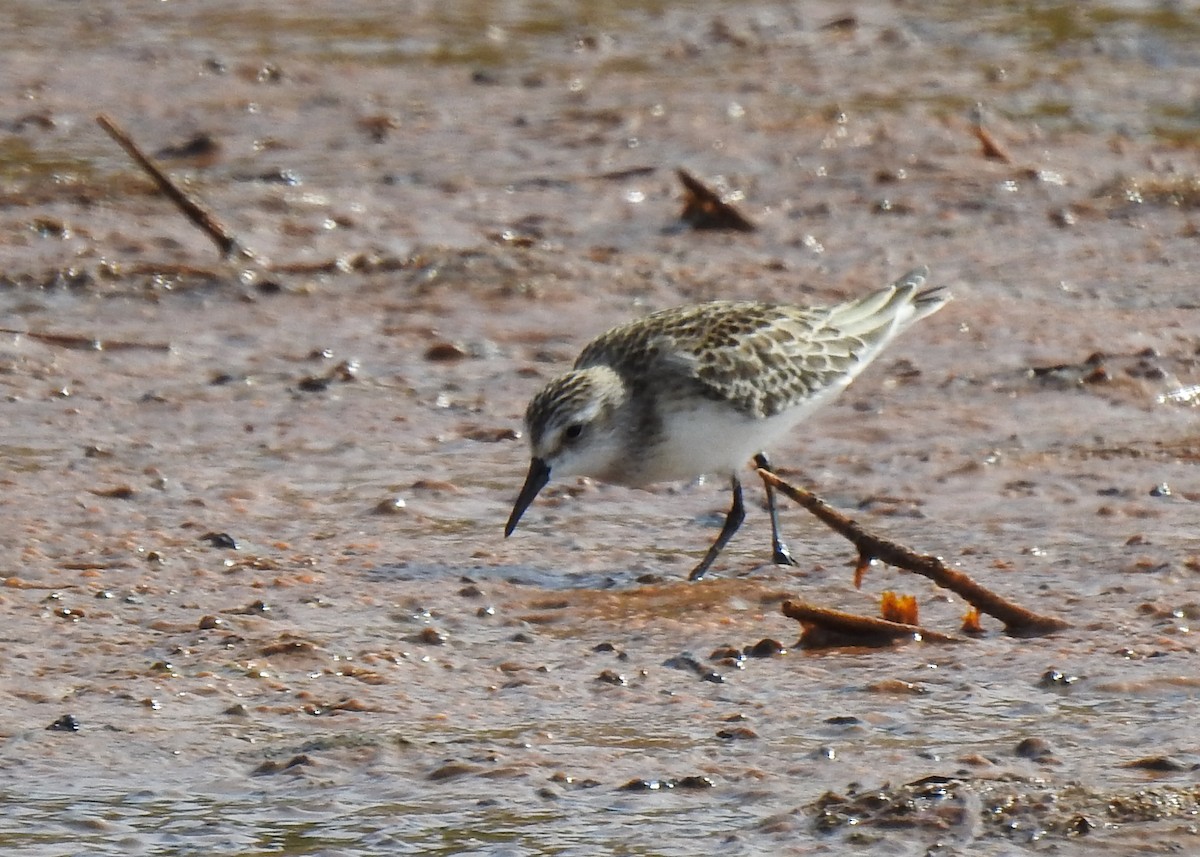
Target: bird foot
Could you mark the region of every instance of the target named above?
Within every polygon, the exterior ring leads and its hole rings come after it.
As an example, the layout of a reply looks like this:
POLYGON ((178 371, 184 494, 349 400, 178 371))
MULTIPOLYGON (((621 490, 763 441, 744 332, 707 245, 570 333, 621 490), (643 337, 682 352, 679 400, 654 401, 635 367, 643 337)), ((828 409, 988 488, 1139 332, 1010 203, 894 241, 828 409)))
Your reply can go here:
POLYGON ((775 546, 773 553, 773 563, 777 565, 793 566, 794 567, 800 565, 792 556, 786 545, 780 543, 775 546))

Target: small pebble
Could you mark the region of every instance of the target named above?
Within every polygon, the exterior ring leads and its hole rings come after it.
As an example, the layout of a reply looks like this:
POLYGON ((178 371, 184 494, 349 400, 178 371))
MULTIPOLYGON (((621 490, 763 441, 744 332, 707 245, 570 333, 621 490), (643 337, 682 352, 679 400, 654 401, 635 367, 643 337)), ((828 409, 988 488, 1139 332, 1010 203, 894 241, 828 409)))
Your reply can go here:
POLYGON ((719 662, 739 661, 744 657, 745 652, 732 646, 721 646, 714 650, 709 656, 709 660, 719 662))
POLYGON ((765 658, 785 654, 786 649, 781 642, 770 638, 764 638, 752 646, 748 647, 745 651, 748 656, 755 658, 765 658))
POLYGON ((702 664, 690 653, 685 652, 664 661, 662 665, 669 668, 692 672, 699 676, 701 680, 716 683, 724 683, 724 677, 718 673, 709 669, 702 664))
POLYGON ((79 732, 81 725, 75 716, 71 714, 67 714, 62 716, 46 727, 46 731, 71 732, 79 732))
POLYGON ((425 360, 441 362, 459 360, 469 356, 469 352, 461 346, 451 342, 443 341, 431 345, 424 354, 425 360))
POLYGON ((627 686, 627 681, 624 676, 612 670, 605 669, 598 674, 596 681, 609 684, 616 686, 627 686))
POLYGON ((1050 669, 1045 672, 1038 681, 1037 686, 1044 688, 1055 688, 1068 687, 1076 683, 1081 680, 1081 676, 1064 673, 1055 669, 1050 669))
POLYGON ((656 791, 671 787, 669 785, 657 780, 633 779, 618 787, 618 791, 636 792, 651 791, 656 791))
POLYGON ((446 637, 438 630, 430 627, 425 628, 415 636, 415 641, 424 644, 438 646, 444 645, 446 641, 446 637))
POLYGON ((1068 832, 1073 836, 1082 836, 1087 834, 1095 827, 1095 823, 1091 821, 1086 817, 1082 815, 1076 815, 1068 824, 1068 832))
POLYGON ((830 725, 841 726, 846 726, 859 725, 863 722, 857 717, 849 715, 840 715, 826 718, 823 722, 830 725))
POLYGON ((726 741, 749 740, 759 739, 759 735, 753 730, 747 727, 737 727, 730 729, 724 729, 716 731, 716 737, 726 741))
POLYGON ((199 540, 207 541, 214 547, 224 549, 237 550, 238 546, 233 537, 226 533, 208 532, 201 536, 199 540))
POLYGON ((1123 767, 1165 773, 1183 772, 1193 770, 1195 766, 1189 765, 1178 759, 1164 755, 1147 757, 1126 763, 1123 767))
POLYGON ((1030 737, 1019 742, 1014 751, 1018 757, 1039 761, 1053 757, 1053 751, 1049 743, 1042 738, 1030 737))
POLYGON ((302 754, 293 757, 285 762, 281 762, 270 760, 264 762, 251 772, 251 776, 257 776, 272 775, 295 767, 311 765, 313 761, 307 756, 302 754))
POLYGON ((444 764, 429 774, 427 778, 431 781, 442 781, 456 778, 465 775, 478 773, 481 769, 477 766, 463 762, 451 761, 444 764))
POLYGON ((406 511, 406 501, 399 497, 389 497, 378 502, 372 509, 372 514, 381 515, 396 515, 406 511))

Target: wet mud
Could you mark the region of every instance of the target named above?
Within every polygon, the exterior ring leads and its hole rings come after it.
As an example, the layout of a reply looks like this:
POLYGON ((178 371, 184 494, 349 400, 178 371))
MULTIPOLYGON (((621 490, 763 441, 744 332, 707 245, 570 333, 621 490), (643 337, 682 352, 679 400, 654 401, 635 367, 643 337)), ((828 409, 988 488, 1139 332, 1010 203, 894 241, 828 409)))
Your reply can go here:
POLYGON ((1200 571, 1200 300, 1197 296, 1200 52, 1195 10, 1157 5, 905 4, 417 4, 403 14, 379 4, 16 4, 0 42, 0 512, 0 849, 6 854, 952 854, 1188 852, 1194 850, 1200 670, 1193 636, 1200 571), (606 327, 664 306, 722 297, 817 303, 862 294, 922 263, 955 301, 900 339, 850 389, 771 454, 778 471, 878 532, 942 560, 1016 602, 1072 623, 1059 634, 1018 640, 989 618, 964 642, 803 649, 785 600, 874 614, 885 589, 915 595, 923 627, 957 634, 966 606, 922 578, 878 566, 855 589, 853 547, 789 503, 783 525, 798 568, 773 567, 759 490, 744 527, 703 582, 684 579, 720 526, 728 491, 718 480, 634 491, 581 480, 548 486, 509 540, 501 531, 528 463, 520 419, 528 397, 606 327), (109 114, 262 260, 224 260, 94 122, 109 114), (755 229, 691 229, 677 169, 709 186, 755 229))

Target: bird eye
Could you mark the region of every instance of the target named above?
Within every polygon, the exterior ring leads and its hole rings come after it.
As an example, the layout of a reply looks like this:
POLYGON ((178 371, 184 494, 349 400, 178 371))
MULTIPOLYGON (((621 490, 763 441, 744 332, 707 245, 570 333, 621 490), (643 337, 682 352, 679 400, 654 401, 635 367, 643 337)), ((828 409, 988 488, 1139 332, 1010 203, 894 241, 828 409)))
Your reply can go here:
POLYGON ((564 438, 568 441, 572 441, 578 439, 582 433, 583 429, 582 424, 575 423, 568 426, 564 432, 564 438))

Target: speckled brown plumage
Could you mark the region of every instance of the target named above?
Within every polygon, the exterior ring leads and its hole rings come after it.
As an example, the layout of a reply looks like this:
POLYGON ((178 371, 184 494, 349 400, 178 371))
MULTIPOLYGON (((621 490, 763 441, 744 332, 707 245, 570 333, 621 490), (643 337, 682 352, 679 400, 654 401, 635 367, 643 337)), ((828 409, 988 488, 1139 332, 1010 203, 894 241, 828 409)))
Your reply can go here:
POLYGON ((576 370, 595 365, 610 365, 630 383, 653 375, 655 390, 670 396, 699 394, 728 404, 745 415, 760 419, 781 413, 857 373, 893 331, 897 307, 911 302, 926 309, 943 303, 945 293, 938 288, 914 295, 916 283, 903 280, 889 291, 830 307, 803 308, 746 301, 721 301, 664 310, 607 331, 587 345, 575 363, 576 370), (880 305, 863 318, 863 304, 873 299, 880 305))
MULTIPOLYGON (((765 449, 853 380, 899 331, 940 308, 950 295, 939 289, 921 290, 928 271, 920 269, 863 298, 828 307, 803 308, 746 301, 723 301, 665 310, 609 330, 587 345, 571 370, 549 381, 532 399, 525 415, 532 453, 530 468, 504 530, 508 536, 551 475, 586 475, 617 484, 638 486, 714 473, 728 474, 734 498, 720 534, 691 575, 700 578, 740 525, 744 511, 738 471, 753 457, 760 468, 770 468, 765 449)), ((774 561, 793 562, 780 537, 773 491, 767 484, 774 561)))

